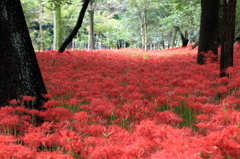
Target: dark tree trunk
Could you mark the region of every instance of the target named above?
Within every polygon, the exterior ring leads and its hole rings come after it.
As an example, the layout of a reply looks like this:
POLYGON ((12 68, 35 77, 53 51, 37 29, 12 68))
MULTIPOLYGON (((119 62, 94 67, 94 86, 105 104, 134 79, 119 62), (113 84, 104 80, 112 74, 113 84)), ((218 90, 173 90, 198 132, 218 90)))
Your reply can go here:
POLYGON ((161 40, 160 43, 162 45, 162 49, 165 49, 165 44, 164 40, 161 40))
POLYGON ((0 106, 6 105, 8 100, 14 99, 18 99, 22 96, 33 96, 38 98, 34 103, 34 108, 39 110, 43 101, 46 101, 42 95, 47 93, 41 74, 35 54, 31 41, 28 30, 25 20, 20 2, 20 0, 1 0, 0 3, 0 51, 1 49, 0 56, 1 54, 0 63, 0 106))
POLYGON ((185 35, 182 33, 179 27, 177 27, 181 37, 182 43, 182 47, 186 47, 189 41, 187 31, 185 31, 185 35))
POLYGON ((227 76, 226 72, 225 72, 227 68, 233 66, 233 45, 234 41, 235 25, 236 4, 236 0, 224 0, 224 4, 223 23, 223 30, 221 44, 221 48, 220 67, 220 76, 222 77, 227 76))
POLYGON ((217 55, 218 53, 218 42, 217 44, 218 38, 218 29, 219 9, 219 1, 221 0, 201 0, 201 19, 200 30, 199 45, 198 52, 197 63, 202 65, 203 64, 205 63, 203 58, 204 58, 202 53, 204 52, 208 52, 209 50, 213 51, 213 53, 217 55))
POLYGON ((199 45, 199 41, 200 40, 196 41, 194 45, 190 48, 192 49, 194 49, 199 45))
POLYGON ((78 20, 75 26, 70 34, 65 41, 64 41, 59 50, 60 53, 62 53, 68 45, 70 43, 77 33, 79 29, 82 25, 82 22, 87 8, 90 1, 91 0, 85 0, 81 10, 79 14, 78 20))

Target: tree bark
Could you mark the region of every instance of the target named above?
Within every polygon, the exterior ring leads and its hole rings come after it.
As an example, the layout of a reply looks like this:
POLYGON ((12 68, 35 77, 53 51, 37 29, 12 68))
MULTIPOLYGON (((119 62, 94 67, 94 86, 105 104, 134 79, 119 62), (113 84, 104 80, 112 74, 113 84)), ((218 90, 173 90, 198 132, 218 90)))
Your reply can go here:
POLYGON ((148 47, 147 43, 148 45, 147 32, 147 3, 148 2, 144 1, 144 7, 145 5, 144 12, 144 44, 145 48, 144 46, 144 51, 147 52, 148 50, 147 45, 148 47))
POLYGON ((235 25, 236 4, 236 0, 224 0, 224 4, 223 23, 223 30, 221 44, 221 48, 220 67, 220 77, 228 76, 226 72, 226 69, 229 67, 233 66, 233 45, 234 41, 235 25))
POLYGON ((89 44, 88 49, 90 50, 94 50, 95 48, 94 33, 94 10, 92 2, 91 1, 89 7, 88 5, 89 9, 88 7, 89 21, 89 26, 90 24, 89 33, 89 42, 88 42, 89 44))
POLYGON ((19 99, 23 96, 33 96, 38 98, 31 106, 26 104, 26 107, 32 108, 39 109, 45 99, 42 95, 47 93, 41 74, 33 47, 31 41, 25 19, 23 13, 21 5, 19 0, 1 0, 0 3, 0 39, 0 48, 1 52, 0 65, 0 106, 6 105, 8 100, 15 99, 19 99))
POLYGON ((39 23, 39 29, 40 43, 39 51, 43 51, 43 26, 42 28, 43 24, 43 21, 44 7, 42 4, 40 10, 40 15, 39 20, 40 18, 39 23))
POLYGON ((60 53, 62 53, 65 49, 67 46, 72 40, 78 32, 79 28, 81 28, 83 19, 89 3, 91 1, 89 0, 85 0, 83 4, 82 8, 79 14, 79 16, 76 24, 72 31, 65 41, 64 41, 59 50, 60 53))
POLYGON ((196 41, 194 45, 192 45, 191 49, 195 49, 199 44, 199 40, 197 41, 196 41))
POLYGON ((165 44, 164 40, 161 40, 160 43, 162 45, 162 49, 165 49, 165 44))
POLYGON ((142 19, 141 12, 138 12, 138 17, 140 26, 141 40, 142 38, 141 44, 142 42, 141 47, 143 51, 144 48, 144 44, 145 44, 144 40, 145 40, 144 36, 143 29, 142 19))
POLYGON ((55 5, 54 16, 54 47, 55 49, 60 48, 60 47, 62 43, 62 22, 61 11, 61 7, 60 0, 57 0, 54 5, 55 5))
POLYGON ((174 30, 172 35, 171 42, 170 46, 173 47, 177 46, 176 45, 175 40, 176 42, 176 37, 178 29, 178 27, 174 26, 174 30))
POLYGON ((172 34, 172 31, 170 31, 168 39, 168 47, 167 45, 168 49, 171 47, 172 34))
POLYGON ((182 47, 186 47, 188 43, 189 39, 188 38, 188 34, 186 30, 184 34, 183 34, 178 26, 177 29, 178 30, 181 37, 182 43, 182 47))
POLYGON ((219 1, 221 0, 201 0, 201 19, 200 30, 199 45, 198 52, 197 63, 202 65, 205 64, 204 59, 203 53, 211 50, 216 55, 218 55, 218 42, 217 44, 218 38, 218 29, 219 9, 219 1))

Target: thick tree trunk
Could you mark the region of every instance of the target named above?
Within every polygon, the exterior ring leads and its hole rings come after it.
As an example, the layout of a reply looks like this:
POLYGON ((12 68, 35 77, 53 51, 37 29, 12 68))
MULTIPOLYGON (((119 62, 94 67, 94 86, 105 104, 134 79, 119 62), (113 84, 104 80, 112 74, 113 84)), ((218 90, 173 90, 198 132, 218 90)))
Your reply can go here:
POLYGON ((62 43, 62 24, 61 9, 61 5, 59 1, 60 0, 57 0, 56 4, 55 2, 54 18, 54 48, 56 49, 60 48, 60 47, 62 43))
POLYGON ((41 95, 47 93, 41 74, 38 64, 31 41, 26 23, 24 17, 21 5, 19 0, 1 0, 0 3, 0 48, 1 52, 0 65, 0 106, 6 105, 8 100, 14 99, 18 99, 22 96, 34 96, 38 98, 34 103, 33 107, 36 109, 40 109, 41 103, 45 100, 41 95))
POLYGON ((199 44, 197 62, 199 64, 205 64, 203 54, 204 52, 213 51, 213 53, 217 55, 218 53, 218 42, 217 44, 218 38, 218 29, 219 9, 219 1, 221 0, 201 0, 201 18, 200 31, 199 44))
POLYGON ((227 76, 226 72, 225 72, 227 68, 233 66, 233 45, 234 41, 235 25, 236 4, 236 0, 224 0, 224 5, 223 24, 223 29, 221 47, 220 67, 220 76, 222 77, 227 76))

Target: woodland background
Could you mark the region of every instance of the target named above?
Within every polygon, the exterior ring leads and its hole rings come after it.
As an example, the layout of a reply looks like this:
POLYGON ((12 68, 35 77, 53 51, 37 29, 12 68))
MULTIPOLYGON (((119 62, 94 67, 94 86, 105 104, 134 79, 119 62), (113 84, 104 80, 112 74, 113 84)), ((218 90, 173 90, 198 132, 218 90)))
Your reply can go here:
MULTIPOLYGON (((201 12, 201 1, 197 0, 186 1, 174 0, 100 0, 92 0, 90 3, 81 28, 68 48, 84 49, 85 48, 92 49, 129 47, 130 48, 147 48, 151 50, 169 48, 181 45, 181 40, 180 31, 184 36, 185 38, 189 39, 189 43, 194 43, 198 41, 199 35, 201 12)), ((28 25, 35 50, 44 50, 48 49, 53 45, 57 48, 59 48, 63 40, 69 35, 77 20, 79 12, 82 6, 82 2, 79 0, 21 0, 25 15, 26 20, 28 25), (54 32, 56 32, 56 36, 54 36, 54 32)), ((236 22, 235 37, 240 36, 240 17, 236 16, 236 22)), ((236 15, 240 15, 240 4, 237 2, 236 15)), ((220 12, 222 11, 222 2, 220 2, 220 12)), ((220 19, 222 18, 222 14, 220 13, 220 19)))

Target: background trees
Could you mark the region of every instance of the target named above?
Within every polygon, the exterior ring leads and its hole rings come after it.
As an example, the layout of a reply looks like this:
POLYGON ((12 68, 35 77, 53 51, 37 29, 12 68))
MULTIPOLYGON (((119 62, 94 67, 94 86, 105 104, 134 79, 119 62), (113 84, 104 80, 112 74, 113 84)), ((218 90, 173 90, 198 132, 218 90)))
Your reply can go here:
MULTIPOLYGON (((74 45, 70 44, 68 48, 73 47, 81 49, 88 47, 89 42, 88 37, 92 34, 92 39, 97 42, 93 45, 97 48, 113 47, 114 48, 127 46, 148 49, 161 49, 169 46, 172 40, 173 45, 170 47, 181 45, 181 38, 178 32, 175 37, 171 36, 175 26, 179 27, 181 31, 184 35, 187 34, 191 42, 195 41, 194 38, 198 32, 199 28, 199 22, 200 4, 193 2, 186 3, 174 0, 170 1, 165 0, 160 2, 155 0, 137 0, 131 1, 127 0, 121 1, 117 0, 99 1, 96 0, 92 2, 93 8, 88 8, 89 11, 94 9, 94 24, 90 24, 90 17, 86 15, 81 29, 73 41, 74 45), (89 33, 91 32, 90 28, 94 28, 94 33, 89 33), (113 28, 118 28, 119 31, 114 32, 113 28), (114 24, 109 25, 112 20, 114 24)), ((56 0, 40 0, 36 1, 30 0, 21 0, 25 13, 26 18, 35 50, 41 50, 40 43, 41 36, 45 41, 42 42, 43 50, 47 49, 53 44, 54 32, 57 32, 54 26, 54 21, 53 17, 54 11, 53 7, 56 0), (42 7, 43 12, 40 12, 42 7), (42 24, 42 31, 40 30, 42 24)), ((67 37, 76 23, 79 11, 83 3, 76 0, 61 1, 62 34, 63 40, 67 37)))
MULTIPOLYGON (((80 49, 87 48, 93 49, 106 48, 115 48, 126 47, 148 49, 163 49, 178 46, 182 46, 183 41, 182 40, 181 35, 191 43, 199 41, 200 29, 201 7, 208 6, 203 4, 212 2, 203 0, 204 1, 193 0, 189 1, 171 0, 164 0, 160 2, 155 0, 126 0, 122 1, 118 0, 106 0, 100 1, 96 0, 92 0, 90 6, 83 22, 82 27, 74 38, 71 44, 69 44, 68 48, 76 48, 80 49)), ((53 9, 49 9, 55 1, 39 0, 39 4, 32 0, 21 0, 23 6, 26 11, 26 17, 34 47, 37 50, 41 50, 41 46, 43 46, 43 50, 48 48, 52 45, 54 37, 53 33, 55 32, 53 18, 53 9), (41 38, 44 38, 44 40, 41 45, 41 38), (40 11, 42 7, 43 12, 40 11), (33 5, 38 7, 33 7, 33 5)), ((83 2, 75 0, 61 0, 62 22, 62 34, 64 40, 69 35, 77 20, 78 14, 83 2)), ((207 44, 206 36, 201 35, 200 39, 206 39, 199 42, 206 42, 205 44, 200 44, 199 51, 200 52, 210 49, 214 49, 217 54, 216 46, 212 40, 207 44)), ((202 24, 213 30, 213 23, 217 22, 216 13, 218 8, 215 2, 210 9, 215 13, 206 18, 212 18, 212 20, 206 20, 209 25, 202 24)), ((236 19, 236 27, 235 38, 239 35, 240 24, 236 19)), ((239 12, 239 4, 237 4, 236 12, 239 12)), ((200 61, 201 57, 200 53, 198 63, 204 63, 200 61)), ((222 18, 222 12, 220 12, 218 17, 222 18)), ((214 30, 214 38, 218 34, 214 30)), ((202 13, 207 15, 207 10, 202 13)), ((205 27, 205 31, 209 29, 205 27)), ((220 18, 219 23, 222 21, 220 18)))

